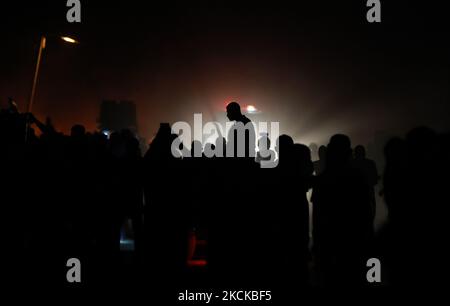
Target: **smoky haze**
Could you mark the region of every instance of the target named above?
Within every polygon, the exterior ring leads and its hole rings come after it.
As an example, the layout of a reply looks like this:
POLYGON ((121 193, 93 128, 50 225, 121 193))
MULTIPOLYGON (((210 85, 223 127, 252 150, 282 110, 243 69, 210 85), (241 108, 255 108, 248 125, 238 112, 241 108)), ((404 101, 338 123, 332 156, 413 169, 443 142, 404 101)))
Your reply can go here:
POLYGON ((40 1, 32 4, 18 4, 5 8, 4 31, 1 53, 0 97, 3 103, 10 96, 14 97, 23 111, 28 100, 40 33, 50 34, 43 58, 34 109, 38 117, 50 116, 58 129, 67 132, 74 123, 84 124, 89 130, 95 129, 101 101, 105 99, 132 100, 137 104, 139 131, 147 140, 153 136, 161 122, 192 121, 194 113, 203 113, 205 120, 224 120, 225 103, 234 99, 244 106, 252 104, 261 112, 250 116, 253 120, 279 121, 281 132, 291 134, 296 141, 325 143, 333 133, 342 132, 350 134, 355 142, 366 143, 378 132, 400 133, 416 125, 428 125, 440 130, 448 128, 449 102, 448 44, 444 11, 438 4, 404 2, 382 3, 382 24, 369 24, 366 19, 365 1, 311 4, 300 1, 293 3, 192 3, 150 4, 146 6, 140 2, 115 3, 110 1, 82 2, 82 24, 67 24, 65 2, 40 1), (65 44, 55 37, 63 34, 76 36, 81 43, 75 46, 65 44))

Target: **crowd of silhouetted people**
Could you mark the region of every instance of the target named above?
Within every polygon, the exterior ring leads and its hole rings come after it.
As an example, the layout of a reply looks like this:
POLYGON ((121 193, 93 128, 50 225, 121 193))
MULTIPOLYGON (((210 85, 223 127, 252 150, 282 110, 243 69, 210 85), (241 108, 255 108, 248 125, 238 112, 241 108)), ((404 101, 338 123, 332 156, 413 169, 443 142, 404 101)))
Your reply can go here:
MULTIPOLYGON (((383 278, 391 285, 413 284, 437 281, 446 264, 448 186, 450 134, 440 134, 426 127, 414 128, 405 137, 389 139, 384 149, 385 166, 380 175, 374 162, 367 158, 364 147, 360 145, 353 148, 349 136, 338 134, 331 137, 328 144, 319 148, 317 161, 312 160, 310 148, 303 144, 295 143, 289 135, 282 135, 274 140, 275 152, 270 149, 270 136, 263 136, 257 142, 260 146, 253 158, 248 151, 244 157, 175 157, 170 150, 175 137, 168 125, 163 124, 143 154, 136 136, 128 130, 117 131, 108 136, 99 132, 88 133, 82 125, 74 125, 69 136, 58 132, 49 120, 42 122, 29 113, 20 113, 11 100, 9 107, 0 111, 0 156, 2 163, 2 235, 9 281, 32 285, 40 282, 66 285, 67 258, 79 258, 83 268, 82 285, 127 284, 153 280, 162 286, 200 284, 267 286, 282 285, 298 289, 303 286, 366 286, 367 259, 373 257, 381 259, 383 278), (374 230, 377 183, 389 211, 388 220, 377 234, 374 230), (198 267, 187 264, 193 255, 192 232, 207 243, 202 250, 206 264, 198 267), (124 256, 120 245, 123 226, 128 221, 131 225, 135 248, 129 257, 124 256), (278 164, 275 168, 262 169, 258 163, 275 154, 278 164)), ((237 103, 228 107, 228 117, 233 121, 246 123, 250 120, 241 113, 237 103)), ((191 150, 207 147, 226 151, 227 141, 220 136, 214 144, 192 143, 191 150)))

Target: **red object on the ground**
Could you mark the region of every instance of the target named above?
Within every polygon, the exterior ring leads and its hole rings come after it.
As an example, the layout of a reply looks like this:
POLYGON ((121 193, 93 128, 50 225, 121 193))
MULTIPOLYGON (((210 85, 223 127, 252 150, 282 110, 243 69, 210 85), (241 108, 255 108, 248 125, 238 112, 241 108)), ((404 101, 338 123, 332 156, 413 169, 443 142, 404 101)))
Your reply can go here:
POLYGON ((206 244, 206 240, 200 239, 199 240, 195 231, 190 231, 189 235, 188 236, 188 251, 187 266, 190 267, 203 267, 207 265, 207 260, 202 258, 201 254, 198 254, 197 250, 197 246, 205 246, 206 244))

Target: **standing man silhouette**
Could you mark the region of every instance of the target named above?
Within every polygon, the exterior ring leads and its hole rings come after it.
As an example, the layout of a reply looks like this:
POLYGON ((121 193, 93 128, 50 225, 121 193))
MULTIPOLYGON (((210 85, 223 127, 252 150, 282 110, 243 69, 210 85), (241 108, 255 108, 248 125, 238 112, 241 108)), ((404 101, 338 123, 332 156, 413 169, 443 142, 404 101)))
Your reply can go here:
POLYGON ((235 123, 228 133, 227 148, 227 157, 255 157, 255 133, 253 125, 250 119, 241 113, 241 109, 240 105, 236 102, 230 102, 226 108, 227 112, 227 116, 230 121, 235 121, 235 123), (245 145, 245 149, 241 146, 245 145))

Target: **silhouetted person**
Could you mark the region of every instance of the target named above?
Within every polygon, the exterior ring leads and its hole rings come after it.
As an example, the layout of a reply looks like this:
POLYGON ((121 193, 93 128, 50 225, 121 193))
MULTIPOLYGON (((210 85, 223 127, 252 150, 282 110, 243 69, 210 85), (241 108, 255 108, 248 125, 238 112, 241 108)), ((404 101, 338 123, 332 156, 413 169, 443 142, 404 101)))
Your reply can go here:
POLYGON ((324 285, 354 285, 366 283, 365 274, 366 262, 373 225, 371 216, 370 189, 362 173, 351 165, 352 150, 349 136, 338 134, 332 136, 327 146, 326 169, 315 181, 312 198, 313 206, 313 231, 315 259, 320 282, 324 285))
POLYGON ((257 153, 255 160, 257 163, 261 163, 261 161, 265 161, 267 162, 271 161, 275 161, 276 157, 275 150, 274 152, 271 148, 270 150, 271 143, 270 139, 267 135, 263 135, 258 141, 258 147, 259 151, 257 153))
POLYGON ((228 135, 227 144, 230 148, 227 148, 227 152, 233 153, 233 157, 255 157, 255 131, 250 119, 241 113, 240 105, 236 102, 230 102, 227 106, 227 116, 230 121, 235 121, 235 123, 229 131, 228 135), (243 149, 242 146, 246 146, 243 149))
POLYGON ((278 284, 272 284, 283 286, 287 294, 292 288, 287 279, 296 278, 296 284, 306 285, 309 278, 307 266, 309 257, 308 245, 309 241, 309 209, 306 194, 311 185, 311 178, 313 170, 309 148, 301 144, 294 144, 293 139, 287 135, 281 135, 277 140, 276 149, 278 156, 278 166, 271 170, 273 179, 266 188, 270 190, 271 199, 269 212, 270 216, 269 220, 271 232, 267 243, 273 246, 274 270, 274 278, 279 280, 278 284), (280 280, 285 278, 286 282, 280 280))
POLYGON ((370 187, 372 212, 372 219, 374 222, 376 211, 376 206, 375 187, 378 183, 379 177, 376 165, 374 161, 366 157, 366 151, 363 145, 359 145, 354 148, 354 153, 353 166, 363 173, 367 183, 370 187))
POLYGON ((110 190, 109 194, 110 198, 109 208, 115 210, 110 217, 115 219, 113 226, 114 229, 113 242, 117 251, 120 246, 120 235, 121 229, 125 222, 130 218, 135 236, 135 249, 140 252, 142 247, 142 219, 143 209, 142 201, 143 197, 142 184, 142 175, 141 171, 142 163, 139 142, 135 136, 128 130, 123 130, 118 133, 113 133, 110 138, 109 145, 109 167, 112 171, 110 173, 110 190))
POLYGON ((180 281, 186 268, 188 245, 189 221, 187 217, 188 213, 184 200, 187 194, 183 187, 189 182, 189 177, 182 176, 181 158, 177 158, 172 155, 171 148, 172 143, 177 136, 171 133, 170 125, 162 123, 144 158, 145 168, 145 179, 144 183, 145 197, 145 211, 146 259, 146 277, 153 277, 162 288, 168 288, 169 284, 175 285, 175 282, 180 281))
POLYGON ((320 158, 316 161, 314 161, 314 172, 316 176, 322 174, 325 169, 326 163, 326 150, 327 150, 326 146, 322 145, 321 145, 318 150, 318 158, 320 158))
POLYGON ((366 284, 366 260, 371 257, 381 258, 383 282, 415 289, 445 283, 448 272, 448 193, 450 166, 450 134, 440 134, 426 127, 414 128, 405 137, 390 139, 384 149, 386 163, 383 175, 383 194, 388 210, 388 221, 377 237, 378 254, 373 257, 371 248, 374 211, 374 188, 378 179, 375 164, 365 157, 364 147, 356 146, 353 160, 350 139, 344 135, 333 135, 328 145, 319 147, 319 160, 312 164, 310 150, 287 135, 280 135, 275 146, 279 167, 262 170, 255 161, 264 161, 271 141, 265 135, 258 143, 260 151, 255 159, 250 153, 254 150, 253 128, 243 126, 251 121, 241 113, 239 105, 233 101, 227 106, 227 116, 236 123, 229 137, 233 145, 242 134, 246 151, 241 157, 211 158, 204 151, 220 150, 225 157, 227 144, 223 136, 202 148, 202 142, 193 142, 191 150, 198 149, 197 156, 179 158, 172 156, 171 145, 175 138, 168 123, 162 125, 142 160, 136 136, 130 130, 114 131, 109 138, 98 132, 87 132, 83 125, 74 125, 68 135, 58 132, 49 119, 44 123, 31 114, 22 113, 11 99, 7 108, 0 110, 0 157, 2 161, 2 229, 6 258, 2 277, 12 284, 36 286, 36 276, 42 285, 72 286, 65 281, 66 261, 70 257, 80 258, 82 265, 82 286, 132 285, 144 281, 150 290, 167 299, 169 288, 233 286, 246 289, 285 287, 283 294, 293 292, 297 295, 299 286, 308 283, 309 248, 309 228, 307 192, 313 185, 313 253, 319 284, 333 286, 366 284), (137 256, 121 252, 120 237, 124 223, 131 218, 137 256), (194 255, 207 260, 207 268, 189 267, 187 263, 194 255), (145 261, 145 270, 139 264, 142 257, 145 261), (195 240, 203 242, 195 248, 195 240))
POLYGON ((389 221, 380 238, 384 258, 390 272, 390 282, 394 285, 422 289, 430 285, 434 286, 444 281, 448 271, 446 262, 449 254, 446 244, 449 227, 447 218, 448 188, 448 137, 445 142, 436 132, 426 127, 419 127, 410 131, 404 139, 394 138, 389 141, 385 148, 386 165, 383 182, 384 186, 384 196, 389 212, 389 221), (435 167, 436 161, 441 167, 435 167))
POLYGON ((284 134, 280 135, 277 141, 275 149, 277 153, 278 157, 278 167, 283 170, 286 170, 292 163, 294 157, 293 146, 294 148, 294 143, 293 138, 289 136, 284 134))
POLYGON ((224 285, 230 284, 232 280, 237 279, 240 284, 255 278, 259 266, 259 257, 256 253, 260 244, 257 240, 259 226, 255 224, 259 218, 257 214, 256 205, 251 191, 256 189, 255 177, 258 166, 255 162, 255 132, 250 120, 241 113, 240 106, 236 102, 232 102, 227 105, 227 117, 232 121, 237 121, 229 131, 226 146, 226 158, 219 160, 218 168, 222 170, 216 182, 209 181, 216 192, 211 196, 217 200, 210 203, 211 209, 208 246, 209 252, 209 263, 214 279, 224 285))
POLYGON ((214 152, 215 150, 215 144, 210 143, 206 143, 208 144, 205 144, 205 147, 204 151, 214 152))
POLYGON ((307 197, 307 192, 311 187, 312 183, 313 165, 311 159, 311 154, 309 148, 302 144, 294 144, 293 149, 294 158, 292 167, 294 171, 291 183, 290 181, 285 183, 291 186, 290 197, 296 201, 290 205, 286 203, 286 216, 282 226, 285 228, 285 237, 289 239, 286 242, 289 264, 293 269, 298 271, 297 275, 299 282, 306 284, 309 278, 308 272, 309 248, 309 203, 307 197), (295 196, 291 193, 295 189, 295 196))

